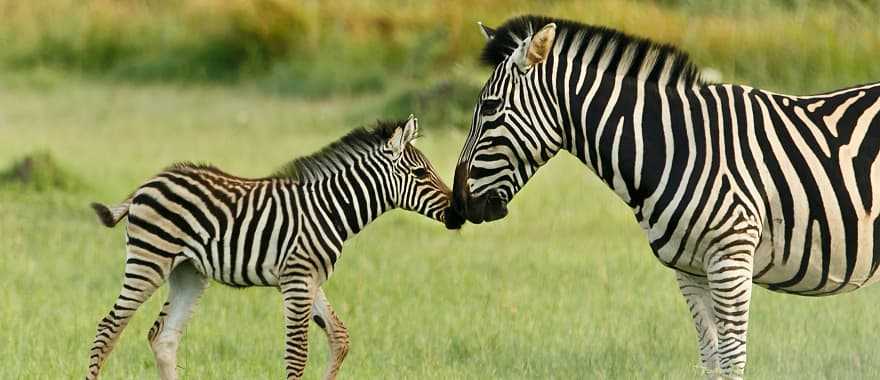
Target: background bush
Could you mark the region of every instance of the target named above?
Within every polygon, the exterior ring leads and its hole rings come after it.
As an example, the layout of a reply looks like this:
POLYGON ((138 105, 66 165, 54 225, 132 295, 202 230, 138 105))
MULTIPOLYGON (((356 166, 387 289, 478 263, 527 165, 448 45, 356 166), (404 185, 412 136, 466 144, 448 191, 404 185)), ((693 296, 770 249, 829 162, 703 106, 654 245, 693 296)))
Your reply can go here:
POLYGON ((435 2, 386 1, 343 1, 337 2, 261 0, 212 1, 208 0, 94 1, 50 0, 35 2, 0 0, 3 23, 0 27, 0 62, 11 68, 25 69, 46 66, 102 78, 142 81, 201 81, 216 82, 257 81, 263 89, 280 94, 324 97, 335 94, 371 93, 392 88, 397 84, 423 84, 449 72, 456 65, 474 66, 482 40, 473 22, 480 20, 494 26, 511 16, 526 13, 558 15, 590 23, 601 24, 678 45, 690 52, 701 65, 719 70, 725 79, 790 92, 814 92, 880 77, 880 28, 875 28, 879 2, 867 0, 816 1, 796 0, 697 1, 691 0, 629 1, 559 1, 537 2, 489 0, 477 2, 462 0, 435 2))

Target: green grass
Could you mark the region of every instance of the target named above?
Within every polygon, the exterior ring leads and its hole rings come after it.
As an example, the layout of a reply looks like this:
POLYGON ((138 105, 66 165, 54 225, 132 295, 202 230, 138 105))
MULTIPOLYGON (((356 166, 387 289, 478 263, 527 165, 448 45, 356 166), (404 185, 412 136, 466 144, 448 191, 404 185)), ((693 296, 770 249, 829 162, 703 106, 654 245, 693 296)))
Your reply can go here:
MULTIPOLYGON (((325 286, 329 298, 351 331, 353 346, 341 374, 346 379, 698 378, 695 332, 671 271, 656 262, 628 209, 573 159, 563 156, 548 164, 511 204, 511 215, 503 221, 448 233, 441 225, 399 210, 384 216, 347 244, 334 276, 325 286)), ((123 231, 101 227, 88 206, 89 201, 115 202, 166 165, 177 160, 208 161, 243 176, 263 176, 291 158, 314 151, 356 125, 381 117, 406 117, 402 114, 370 114, 388 100, 379 96, 308 101, 267 95, 256 86, 114 85, 71 79, 47 70, 36 76, 0 76, 0 168, 33 151, 50 151, 61 166, 88 185, 71 192, 0 190, 0 358, 0 379, 81 378, 97 321, 110 309, 119 289, 123 264, 123 231)), ((799 298, 756 289, 752 308, 748 376, 753 379, 877 378, 880 374, 880 353, 877 349, 879 287, 824 299, 799 298)), ((188 379, 283 378, 283 333, 280 297, 276 290, 260 288, 236 290, 215 284, 206 293, 183 340, 179 360, 181 376, 188 379)), ((136 314, 106 366, 107 379, 155 378, 156 372, 145 336, 167 292, 165 287, 136 314)), ((418 143, 449 181, 465 131, 423 123, 424 137, 418 143)), ((322 333, 313 327, 307 378, 319 378, 327 352, 322 333)))

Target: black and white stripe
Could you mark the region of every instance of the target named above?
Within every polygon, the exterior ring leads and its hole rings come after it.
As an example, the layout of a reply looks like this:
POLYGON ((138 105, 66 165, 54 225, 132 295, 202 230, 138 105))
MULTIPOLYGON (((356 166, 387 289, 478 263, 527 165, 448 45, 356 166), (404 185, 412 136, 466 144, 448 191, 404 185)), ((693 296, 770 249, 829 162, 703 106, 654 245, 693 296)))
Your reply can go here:
POLYGON ((831 295, 854 290, 876 281, 880 255, 874 241, 880 242, 880 118, 880 85, 872 84, 814 96, 789 96, 737 85, 703 83, 686 54, 674 48, 606 29, 563 20, 529 16, 510 20, 496 31, 482 27, 489 40, 482 57, 495 68, 475 109, 473 124, 461 154, 454 187, 453 209, 477 224, 506 216, 506 204, 542 164, 562 150, 570 151, 598 176, 633 209, 659 261, 677 271, 678 282, 692 313, 698 333, 703 367, 717 376, 740 378, 745 367, 748 311, 752 282, 776 291, 811 296, 831 295))
POLYGON ((358 129, 314 155, 293 161, 275 175, 261 179, 244 179, 227 174, 211 166, 184 164, 175 165, 149 180, 120 205, 112 208, 97 204, 93 205, 105 226, 113 226, 127 215, 127 251, 123 287, 113 309, 100 323, 91 354, 87 379, 95 379, 119 335, 139 306, 168 279, 171 289, 169 297, 148 336, 162 379, 176 379, 176 351, 186 322, 209 279, 234 287, 261 286, 277 287, 283 295, 286 327, 285 360, 288 378, 297 379, 302 376, 307 357, 308 322, 312 318, 327 334, 331 349, 331 360, 326 373, 326 378, 334 378, 348 350, 348 332, 330 306, 319 286, 331 276, 342 249, 343 242, 386 211, 400 207, 442 221, 449 204, 449 191, 425 157, 409 143, 417 137, 417 121, 412 117, 405 122, 381 123, 372 130, 358 129))

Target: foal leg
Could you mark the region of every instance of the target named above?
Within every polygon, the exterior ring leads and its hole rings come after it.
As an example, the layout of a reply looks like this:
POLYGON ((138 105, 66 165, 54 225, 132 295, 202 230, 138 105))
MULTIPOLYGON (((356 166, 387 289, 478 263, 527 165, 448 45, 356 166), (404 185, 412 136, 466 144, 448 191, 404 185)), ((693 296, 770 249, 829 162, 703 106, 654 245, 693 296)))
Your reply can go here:
POLYGON ((324 376, 325 380, 331 380, 335 379, 348 352, 350 343, 348 331, 342 322, 335 313, 321 288, 318 288, 314 303, 313 312, 314 312, 313 319, 326 333, 330 350, 329 361, 327 369, 324 376))
POLYGON ((676 276, 680 290, 684 297, 690 311, 697 334, 702 369, 709 379, 714 379, 720 377, 720 371, 717 354, 718 336, 710 291, 707 279, 703 277, 699 277, 676 271, 676 276))
POLYGON ((308 329, 316 292, 318 288, 313 279, 303 274, 295 274, 282 277, 280 287, 283 299, 285 322, 286 337, 285 362, 287 378, 297 380, 302 378, 308 355, 308 329))
POLYGON ((112 350, 118 338, 136 311, 162 284, 171 268, 172 259, 155 255, 138 247, 128 246, 128 251, 124 274, 123 286, 117 299, 110 312, 99 322, 95 339, 90 351, 90 362, 86 379, 92 380, 98 378, 101 368, 112 350))
POLYGON ((192 314, 193 310, 208 284, 207 279, 195 269, 191 262, 187 261, 175 267, 169 278, 170 291, 168 299, 153 326, 148 333, 148 338, 151 348, 154 353, 161 380, 174 380, 178 379, 176 368, 177 363, 176 356, 179 343, 187 322, 192 314))

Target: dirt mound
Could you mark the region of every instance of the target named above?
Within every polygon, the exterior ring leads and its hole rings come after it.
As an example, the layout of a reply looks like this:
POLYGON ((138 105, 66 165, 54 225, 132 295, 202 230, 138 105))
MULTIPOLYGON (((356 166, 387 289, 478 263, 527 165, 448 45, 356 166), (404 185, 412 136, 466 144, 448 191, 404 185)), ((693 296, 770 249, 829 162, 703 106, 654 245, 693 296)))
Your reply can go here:
POLYGON ((83 188, 83 181, 61 167, 49 152, 36 152, 27 155, 16 161, 8 168, 0 172, 0 187, 18 187, 29 190, 40 191, 54 190, 71 191, 83 188))

